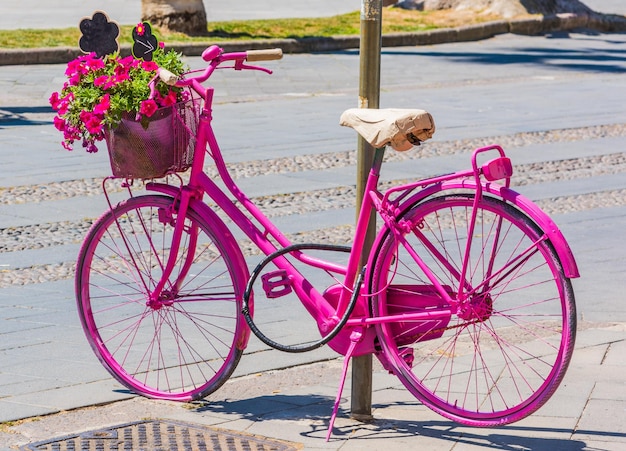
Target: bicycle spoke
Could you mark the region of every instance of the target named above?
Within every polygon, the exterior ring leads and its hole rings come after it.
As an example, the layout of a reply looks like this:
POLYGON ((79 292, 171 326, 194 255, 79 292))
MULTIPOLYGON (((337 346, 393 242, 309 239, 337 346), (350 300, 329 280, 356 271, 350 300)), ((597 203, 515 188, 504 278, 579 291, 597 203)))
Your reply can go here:
POLYGON ((178 249, 172 274, 166 281, 161 295, 155 298, 151 291, 160 281, 170 254, 174 220, 159 213, 171 210, 172 200, 162 196, 144 196, 130 199, 96 222, 83 246, 77 269, 77 285, 79 312, 88 338, 99 357, 117 379, 132 390, 147 396, 157 398, 188 400, 202 397, 218 388, 232 372, 242 353, 237 344, 248 339, 240 313, 242 294, 246 278, 244 270, 231 260, 223 239, 201 216, 191 211, 178 249))

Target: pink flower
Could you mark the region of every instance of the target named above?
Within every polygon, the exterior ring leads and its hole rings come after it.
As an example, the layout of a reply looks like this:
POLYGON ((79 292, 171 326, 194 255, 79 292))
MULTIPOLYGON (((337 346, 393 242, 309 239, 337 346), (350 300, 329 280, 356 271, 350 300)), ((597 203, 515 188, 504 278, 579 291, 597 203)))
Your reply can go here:
POLYGON ((117 84, 122 83, 122 82, 130 79, 130 75, 127 73, 122 73, 114 77, 114 82, 117 84))
MULTIPOLYGON (((120 59, 118 59, 118 62, 122 68, 133 68, 137 67, 141 63, 131 55, 128 56, 120 59)), ((125 69, 127 73, 127 71, 129 69, 125 69)))
POLYGON ((54 92, 51 96, 49 100, 51 105, 54 110, 58 111, 59 115, 63 115, 67 112, 69 105, 74 98, 74 94, 70 93, 63 97, 60 97, 60 94, 58 92, 54 92))
POLYGON ((86 70, 96 70, 104 67, 104 63, 102 59, 98 58, 94 51, 88 54, 78 57, 77 60, 82 63, 86 70))
POLYGON ((57 116, 58 117, 54 117, 53 122, 56 129, 60 131, 64 131, 66 127, 66 121, 63 119, 57 116))
POLYGON ((103 129, 102 123, 102 119, 99 117, 94 115, 91 118, 85 125, 87 129, 90 133, 95 135, 101 133, 103 129))
POLYGON ((101 75, 103 76, 99 76, 94 79, 94 86, 103 88, 104 90, 109 89, 105 86, 109 83, 109 77, 106 75, 101 75))
POLYGON ((79 129, 71 125, 66 123, 66 127, 63 131, 64 139, 69 142, 73 142, 81 138, 81 133, 79 129))
POLYGON ((59 102, 60 98, 60 96, 58 92, 53 92, 49 99, 49 102, 53 109, 56 110, 58 109, 59 102))
POLYGON ((68 77, 69 84, 73 86, 78 84, 82 79, 82 77, 90 72, 95 71, 104 67, 104 62, 100 59, 96 57, 94 53, 82 56, 70 61, 67 65, 66 72, 65 72, 68 77))
POLYGON ((66 72, 65 73, 68 77, 70 76, 74 76, 83 74, 87 73, 87 71, 84 67, 81 59, 76 59, 71 61, 67 64, 66 72))
POLYGON ((158 65, 152 61, 143 61, 141 64, 143 69, 146 71, 150 72, 155 71, 158 69, 158 65))
POLYGON ((79 59, 74 59, 76 60, 69 61, 66 68, 65 75, 68 76, 77 73, 81 65, 79 59))
POLYGON ((126 73, 120 73, 119 75, 115 75, 110 77, 105 75, 97 77, 94 81, 94 85, 106 91, 112 89, 117 85, 129 79, 129 75, 126 73))
POLYGON ((86 146, 85 147, 87 152, 90 153, 94 153, 98 152, 98 149, 94 142, 88 142, 86 146))
POLYGON ((93 110, 94 114, 103 115, 109 110, 110 106, 110 96, 109 94, 105 94, 102 98, 99 104, 96 105, 93 110))
POLYGON ((80 118, 88 132, 93 135, 96 135, 102 132, 103 128, 102 121, 102 116, 86 111, 82 111, 80 114, 80 118))
POLYGON ((160 104, 163 106, 171 106, 177 103, 177 97, 176 92, 170 90, 166 96, 160 98, 160 104))
POLYGON ((84 123, 91 119, 90 118, 94 114, 88 111, 84 110, 79 114, 80 118, 83 123, 84 123))
POLYGON ((158 108, 157 104, 154 100, 150 99, 142 102, 140 108, 139 112, 144 115, 148 117, 150 117, 156 112, 158 108))
POLYGON ((89 59, 87 60, 85 65, 89 72, 91 72, 96 71, 105 67, 105 62, 101 59, 96 57, 95 54, 91 54, 89 59))
POLYGON ((124 74, 128 74, 131 67, 120 65, 114 67, 114 77, 116 77, 124 74))

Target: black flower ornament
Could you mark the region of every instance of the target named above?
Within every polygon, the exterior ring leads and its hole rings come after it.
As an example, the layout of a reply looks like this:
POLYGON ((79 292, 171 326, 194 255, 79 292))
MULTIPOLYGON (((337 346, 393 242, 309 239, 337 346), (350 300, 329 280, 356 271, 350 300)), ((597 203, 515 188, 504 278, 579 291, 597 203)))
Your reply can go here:
POLYGON ((157 38, 152 33, 152 29, 149 23, 145 22, 138 24, 133 30, 132 35, 134 43, 132 49, 132 53, 135 58, 144 60, 145 61, 152 61, 152 56, 158 45, 157 38))
POLYGON ((117 39, 119 35, 119 26, 114 22, 109 21, 108 17, 104 12, 98 11, 93 14, 92 18, 85 18, 81 20, 79 27, 82 35, 79 41, 79 47, 85 53, 89 53, 94 52, 99 59, 106 55, 116 53, 119 49, 119 44, 117 39))

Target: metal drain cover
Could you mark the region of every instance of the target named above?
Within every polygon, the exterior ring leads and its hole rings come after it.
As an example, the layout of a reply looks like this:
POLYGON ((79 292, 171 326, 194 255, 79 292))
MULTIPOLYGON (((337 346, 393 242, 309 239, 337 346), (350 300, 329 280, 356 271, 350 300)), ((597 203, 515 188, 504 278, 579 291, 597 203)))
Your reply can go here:
POLYGON ((178 422, 159 420, 135 422, 51 440, 44 441, 24 446, 20 449, 26 451, 240 451, 256 450, 263 451, 290 451, 299 449, 294 444, 272 439, 209 427, 178 422))

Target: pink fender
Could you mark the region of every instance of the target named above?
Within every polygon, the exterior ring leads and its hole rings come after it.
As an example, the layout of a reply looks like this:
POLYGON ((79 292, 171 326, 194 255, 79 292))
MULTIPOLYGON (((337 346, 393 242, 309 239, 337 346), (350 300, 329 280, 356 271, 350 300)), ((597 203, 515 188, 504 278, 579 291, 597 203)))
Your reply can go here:
MULTIPOLYGON (((554 221, 533 202, 529 199, 509 188, 493 183, 482 183, 482 189, 484 193, 489 193, 506 201, 528 215, 547 236, 553 245, 562 264, 565 275, 569 278, 581 277, 573 254, 564 236, 554 221)), ((401 204, 398 211, 403 211, 416 201, 424 200, 430 196, 449 190, 466 189, 474 193, 476 189, 476 181, 471 179, 463 180, 449 180, 434 184, 419 192, 401 204)), ((379 234, 374 244, 374 249, 381 244, 382 234, 379 234)))
POLYGON ((562 263, 565 275, 569 278, 579 278, 580 274, 575 259, 570 247, 562 233, 554 221, 532 201, 513 190, 512 189, 492 184, 487 184, 484 191, 494 194, 499 195, 504 199, 512 204, 530 216, 539 227, 546 234, 553 245, 562 263))

